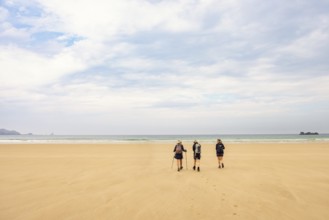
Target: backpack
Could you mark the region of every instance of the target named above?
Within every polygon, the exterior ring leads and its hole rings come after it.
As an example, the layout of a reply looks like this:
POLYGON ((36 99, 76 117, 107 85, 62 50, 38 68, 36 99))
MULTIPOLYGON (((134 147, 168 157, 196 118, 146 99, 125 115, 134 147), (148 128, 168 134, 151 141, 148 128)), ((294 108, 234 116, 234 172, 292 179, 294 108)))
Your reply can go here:
POLYGON ((218 144, 220 145, 216 146, 216 149, 217 153, 222 153, 225 148, 226 147, 222 144, 218 144))
POLYGON ((200 144, 196 144, 195 147, 195 153, 200 154, 201 152, 201 145, 200 144))
POLYGON ((182 145, 178 144, 176 146, 175 152, 181 154, 182 152, 182 145))

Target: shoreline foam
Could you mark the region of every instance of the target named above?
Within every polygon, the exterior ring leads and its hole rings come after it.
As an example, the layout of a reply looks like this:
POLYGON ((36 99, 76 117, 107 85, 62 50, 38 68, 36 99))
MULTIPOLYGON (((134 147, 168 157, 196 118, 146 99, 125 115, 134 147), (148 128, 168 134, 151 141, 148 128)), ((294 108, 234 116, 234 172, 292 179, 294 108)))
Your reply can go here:
POLYGON ((207 144, 215 142, 217 138, 221 138, 225 143, 329 143, 329 134, 324 134, 316 136, 317 137, 294 135, 259 135, 254 135, 30 135, 8 136, 0 136, 0 144, 11 144, 9 143, 18 144, 23 143, 34 144, 38 143, 45 144, 66 144, 70 143, 85 144, 114 144, 123 143, 127 144, 140 143, 154 143, 158 144, 175 142, 179 139, 185 142, 190 142, 196 139, 207 144))

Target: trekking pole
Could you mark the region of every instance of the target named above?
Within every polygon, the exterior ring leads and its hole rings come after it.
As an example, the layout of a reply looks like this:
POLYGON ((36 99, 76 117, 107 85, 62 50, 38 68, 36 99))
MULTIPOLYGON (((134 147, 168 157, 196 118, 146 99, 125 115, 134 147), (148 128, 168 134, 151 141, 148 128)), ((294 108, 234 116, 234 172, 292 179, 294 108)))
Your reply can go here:
POLYGON ((188 169, 187 164, 187 151, 185 152, 186 156, 186 169, 188 169))
POLYGON ((174 159, 174 155, 172 161, 171 170, 173 167, 174 159))

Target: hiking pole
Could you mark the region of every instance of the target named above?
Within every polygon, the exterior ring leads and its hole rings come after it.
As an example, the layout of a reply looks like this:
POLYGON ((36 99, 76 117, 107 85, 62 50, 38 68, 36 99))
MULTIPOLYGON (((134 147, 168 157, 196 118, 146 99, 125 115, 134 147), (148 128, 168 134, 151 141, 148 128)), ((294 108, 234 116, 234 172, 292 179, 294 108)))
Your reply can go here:
POLYGON ((186 169, 188 169, 187 164, 187 151, 185 152, 186 158, 186 169))
POLYGON ((172 161, 171 170, 173 167, 174 159, 174 155, 172 161))

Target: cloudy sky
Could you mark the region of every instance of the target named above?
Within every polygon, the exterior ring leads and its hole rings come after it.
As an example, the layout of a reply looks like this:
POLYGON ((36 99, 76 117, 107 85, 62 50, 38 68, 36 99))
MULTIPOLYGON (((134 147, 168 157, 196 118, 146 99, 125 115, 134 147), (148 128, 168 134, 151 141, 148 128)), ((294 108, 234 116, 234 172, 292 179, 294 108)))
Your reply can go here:
POLYGON ((267 0, 92 0, 0 0, 0 127, 25 133, 48 134, 52 132, 56 134, 230 134, 271 133, 298 133, 302 131, 329 132, 329 0, 323 0, 267 0))

